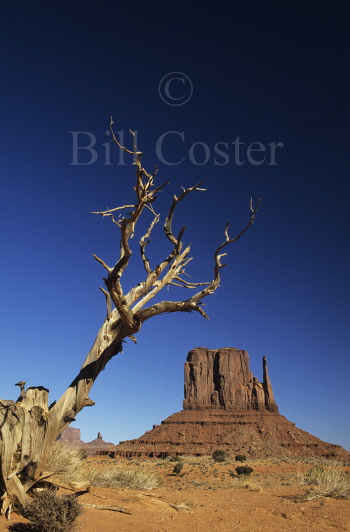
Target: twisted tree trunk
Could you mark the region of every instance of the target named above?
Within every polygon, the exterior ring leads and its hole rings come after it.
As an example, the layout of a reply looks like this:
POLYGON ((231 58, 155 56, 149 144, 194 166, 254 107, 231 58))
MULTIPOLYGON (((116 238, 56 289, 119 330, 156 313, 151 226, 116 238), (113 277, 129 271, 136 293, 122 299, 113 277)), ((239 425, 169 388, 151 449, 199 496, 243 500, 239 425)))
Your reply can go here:
MULTIPOLYGON (((9 517, 14 497, 23 505, 26 501, 26 493, 39 481, 44 480, 55 485, 60 483, 55 478, 53 472, 45 471, 45 465, 50 455, 54 442, 62 431, 74 420, 76 415, 86 406, 91 406, 95 403, 87 396, 95 380, 110 359, 122 350, 122 339, 126 336, 124 327, 115 310, 111 316, 106 319, 79 373, 58 402, 48 407, 48 390, 43 387, 31 387, 13 404, 9 404, 0 400, 0 460, 1 464, 0 481, 1 513, 9 517)), ((78 485, 78 490, 83 487, 78 485)))
MULTIPOLYGON (((27 492, 40 480, 57 485, 61 484, 52 471, 46 471, 45 467, 55 440, 85 406, 91 406, 95 403, 89 398, 89 392, 99 374, 113 356, 122 351, 123 339, 129 338, 136 342, 135 335, 146 320, 158 314, 196 311, 209 320, 202 307, 202 299, 216 290, 220 281, 222 249, 228 244, 238 240, 252 224, 260 202, 254 207, 250 205, 251 212, 248 224, 235 238, 230 239, 227 225, 225 229, 225 240, 214 253, 214 273, 212 281, 195 283, 184 280, 185 268, 189 261, 190 244, 183 248, 182 238, 185 228, 181 229, 177 237, 173 234, 172 223, 176 207, 189 193, 199 190, 202 183, 183 190, 179 197, 175 196, 164 225, 164 233, 173 246, 169 255, 152 268, 146 254, 146 247, 150 242, 150 235, 159 218, 152 207, 158 194, 167 183, 157 187, 153 186, 156 173, 150 174, 141 166, 142 153, 138 151, 135 143, 132 151, 120 145, 114 134, 111 119, 110 128, 113 142, 120 148, 134 157, 136 169, 136 203, 97 213, 110 217, 120 230, 120 256, 114 267, 108 267, 101 258, 95 257, 108 273, 105 283, 107 290, 100 288, 106 297, 107 316, 97 335, 96 339, 78 374, 57 403, 48 406, 48 390, 43 387, 29 387, 25 392, 23 383, 18 383, 21 387, 21 395, 15 404, 0 400, 0 489, 1 513, 9 517, 14 499, 25 505, 27 492), (128 265, 132 254, 129 243, 134 233, 137 222, 145 209, 152 214, 153 218, 145 235, 140 240, 139 245, 146 278, 124 295, 120 279, 128 265), (195 290, 202 286, 191 298, 178 301, 162 301, 145 308, 146 304, 168 285, 195 290), (116 221, 113 214, 131 209, 126 218, 120 215, 116 221)), ((76 489, 82 489, 81 483, 76 489)))

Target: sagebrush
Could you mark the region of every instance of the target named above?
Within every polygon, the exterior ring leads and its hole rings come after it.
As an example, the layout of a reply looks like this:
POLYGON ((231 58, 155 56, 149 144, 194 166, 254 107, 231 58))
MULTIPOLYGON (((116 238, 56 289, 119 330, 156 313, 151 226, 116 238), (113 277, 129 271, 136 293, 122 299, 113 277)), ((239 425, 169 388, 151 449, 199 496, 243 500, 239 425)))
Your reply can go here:
POLYGON ((180 462, 176 463, 176 464, 173 469, 173 473, 177 475, 179 475, 180 474, 182 470, 184 465, 183 462, 180 462))
POLYGON ((70 482, 80 481, 83 477, 83 469, 85 465, 85 460, 86 454, 84 450, 74 446, 56 442, 53 447, 51 454, 46 465, 46 469, 53 472, 63 480, 70 482))
POLYGON ((310 486, 299 498, 306 500, 310 500, 322 497, 331 497, 341 499, 345 499, 350 498, 350 479, 348 474, 343 469, 342 464, 338 463, 334 463, 329 465, 323 466, 317 465, 311 468, 306 474, 297 476, 300 484, 310 486))
POLYGON ((262 491, 263 488, 254 480, 249 476, 243 475, 234 480, 230 485, 231 490, 232 489, 246 489, 250 491, 262 491))
POLYGON ((93 487, 112 487, 130 489, 151 490, 159 487, 162 483, 162 479, 155 475, 146 471, 140 467, 129 467, 129 468, 117 466, 104 469, 91 468, 88 473, 88 479, 93 487))
POLYGON ((249 476, 253 471, 253 469, 251 467, 247 466, 239 466, 235 468, 235 469, 238 475, 247 476, 249 476))
POLYGON ((76 500, 75 495, 58 495, 54 490, 46 489, 35 494, 32 500, 20 508, 21 515, 30 521, 34 525, 30 529, 36 532, 73 532, 76 527, 74 522, 78 516, 82 513, 83 509, 82 505, 76 500))
POLYGON ((222 462, 226 461, 227 456, 225 451, 223 450, 217 449, 212 453, 212 457, 215 462, 222 462))

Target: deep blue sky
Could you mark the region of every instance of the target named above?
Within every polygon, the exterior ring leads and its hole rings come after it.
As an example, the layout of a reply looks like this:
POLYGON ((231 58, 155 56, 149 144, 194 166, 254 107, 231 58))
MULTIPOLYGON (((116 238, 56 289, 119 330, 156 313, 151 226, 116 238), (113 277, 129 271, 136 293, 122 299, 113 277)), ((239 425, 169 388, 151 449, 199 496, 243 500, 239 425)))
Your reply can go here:
MULTIPOLYGON (((113 359, 96 382, 91 394, 97 405, 82 412, 73 426, 80 427, 83 441, 91 441, 101 430, 104 440, 116 442, 139 436, 182 407, 183 394, 183 366, 188 351, 197 345, 212 348, 231 346, 249 351, 253 374, 262 379, 262 357, 266 354, 279 411, 299 427, 327 441, 350 448, 349 411, 349 158, 350 81, 348 71, 350 48, 346 2, 228 2, 202 3, 54 1, 1 2, 1 190, 0 201, 1 245, 1 398, 16 398, 18 391, 13 385, 20 380, 50 388, 50 400, 57 399, 75 376, 105 316, 104 298, 99 289, 104 271, 91 257, 94 252, 111 265, 118 255, 118 234, 111 222, 89 213, 133 201, 134 169, 129 159, 120 160, 116 148, 111 146, 110 164, 104 164, 109 116, 114 118, 116 131, 136 130, 146 167, 159 166, 159 182, 172 179, 166 191, 160 196, 157 211, 165 213, 172 194, 205 178, 207 191, 191 195, 179 209, 175 227, 187 226, 184 240, 193 242, 194 259, 187 269, 195 281, 211 280, 213 251, 221 241, 225 224, 230 219, 232 234, 241 230, 249 216, 249 198, 264 198, 253 228, 229 251, 220 289, 204 302, 211 321, 192 314, 162 316, 146 322, 138 337, 138 344, 126 343, 124 354, 113 359), (163 76, 179 71, 168 87, 171 98, 187 97, 190 86, 182 82, 186 74, 194 92, 184 105, 170 105, 161 98, 167 86, 158 89, 163 76), (73 151, 74 136, 82 147, 95 138, 97 160, 93 163, 89 150, 73 151), (270 143, 281 143, 272 165, 270 143)), ((125 279, 125 290, 143 278, 137 250, 125 279)), ((159 225, 151 256, 156 264, 168 250, 159 225)), ((180 297, 171 289, 163 298, 180 297)))

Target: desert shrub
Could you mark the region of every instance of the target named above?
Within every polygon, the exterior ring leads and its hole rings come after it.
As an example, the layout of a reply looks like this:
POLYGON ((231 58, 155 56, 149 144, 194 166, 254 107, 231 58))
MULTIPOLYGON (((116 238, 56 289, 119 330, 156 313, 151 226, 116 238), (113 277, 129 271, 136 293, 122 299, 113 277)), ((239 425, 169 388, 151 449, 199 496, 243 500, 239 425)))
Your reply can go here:
POLYGON ((251 467, 247 466, 239 466, 235 468, 236 471, 239 476, 243 475, 245 476, 249 476, 253 471, 253 469, 251 467))
POLYGON ((173 469, 173 473, 174 473, 178 475, 180 474, 182 470, 184 465, 183 462, 177 462, 173 469))
POLYGON ((262 491, 262 487, 254 480, 248 476, 244 475, 243 475, 238 478, 237 478, 230 484, 230 488, 235 489, 247 489, 250 491, 262 491))
POLYGON ((226 452, 223 450, 216 449, 212 454, 212 457, 215 462, 224 462, 226 459, 226 452))
POLYGON ((79 452, 79 456, 81 460, 86 460, 88 458, 88 454, 86 450, 84 449, 80 449, 79 452))
POLYGON ((172 462, 181 462, 182 460, 180 456, 173 456, 169 458, 169 461, 172 462))
POLYGON ((162 479, 155 475, 146 471, 141 467, 124 468, 117 466, 117 467, 102 469, 93 468, 89 470, 88 479, 92 486, 99 487, 109 487, 130 489, 151 490, 159 487, 162 483, 162 479))
POLYGON ((235 460, 238 461, 243 462, 247 460, 247 457, 244 455, 238 454, 240 455, 236 455, 235 460))
POLYGON ((303 483, 305 484, 318 486, 317 485, 323 484, 325 478, 326 472, 325 468, 319 465, 316 465, 309 470, 304 477, 303 483))
POLYGON ((72 482, 81 480, 83 475, 82 470, 84 466, 84 460, 86 456, 86 452, 83 450, 73 446, 60 443, 55 443, 50 456, 46 465, 46 469, 53 472, 63 480, 70 481, 72 482))
POLYGON ((300 498, 304 500, 310 500, 322 497, 331 497, 341 499, 350 498, 350 478, 342 469, 341 463, 334 463, 329 465, 324 466, 317 465, 313 467, 304 475, 299 476, 301 484, 311 486, 300 498))
POLYGON ((59 495, 53 490, 46 489, 34 495, 33 499, 20 509, 21 515, 30 521, 34 525, 30 528, 36 532, 71 532, 75 529, 74 520, 82 513, 83 509, 82 505, 78 503, 74 495, 59 495))

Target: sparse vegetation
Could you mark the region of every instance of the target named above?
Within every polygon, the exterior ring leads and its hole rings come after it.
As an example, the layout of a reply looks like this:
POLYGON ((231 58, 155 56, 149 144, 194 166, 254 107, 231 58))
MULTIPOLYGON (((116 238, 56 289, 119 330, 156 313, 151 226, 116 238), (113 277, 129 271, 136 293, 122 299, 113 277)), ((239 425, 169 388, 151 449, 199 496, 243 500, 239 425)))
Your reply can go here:
POLYGON ((301 484, 311 486, 299 498, 303 500, 310 500, 323 497, 331 497, 339 499, 345 499, 350 498, 350 478, 342 468, 342 464, 338 463, 333 463, 325 466, 317 465, 313 467, 304 475, 299 474, 297 478, 301 484))
POLYGON ((52 449, 52 452, 49 458, 46 466, 47 470, 53 472, 63 480, 73 482, 81 480, 83 474, 82 470, 85 464, 86 454, 84 450, 74 446, 61 443, 55 443, 52 449))
MULTIPOLYGON (((31 530, 34 532, 70 532, 74 531, 76 527, 74 522, 78 516, 82 513, 83 509, 82 505, 77 501, 74 495, 59 495, 53 490, 47 489, 35 494, 32 501, 21 507, 20 511, 21 515, 30 521, 33 525, 25 526, 26 530, 31 530)), ((16 523, 13 529, 10 526, 10 530, 17 530, 16 523)))
POLYGON ((239 476, 249 476, 253 471, 253 469, 251 467, 247 466, 237 466, 235 470, 239 476))
POLYGON ((184 465, 183 462, 180 462, 176 463, 176 464, 173 469, 173 473, 177 474, 178 475, 180 474, 182 470, 184 465))
POLYGON ((173 456, 169 458, 169 461, 172 462, 181 462, 182 460, 180 456, 173 456))
POLYGON ((247 460, 247 457, 245 455, 239 454, 240 455, 236 455, 235 459, 236 461, 243 462, 247 460))
POLYGON ((226 453, 224 450, 220 450, 218 449, 213 452, 212 457, 215 462, 222 462, 226 461, 227 457, 226 453))
POLYGON ((157 488, 162 484, 162 480, 160 477, 148 472, 140 467, 122 467, 119 466, 111 468, 107 468, 103 470, 95 468, 89 469, 88 478, 92 486, 99 487, 121 488, 130 489, 151 490, 157 488))
POLYGON ((262 491, 263 488, 254 480, 248 476, 247 475, 243 475, 238 478, 236 478, 234 482, 233 481, 229 488, 236 489, 247 489, 251 491, 262 491))
MULTIPOLYGON (((288 516, 295 515, 293 525, 296 530, 309 529, 310 522, 305 520, 305 500, 319 491, 318 481, 323 470, 334 467, 343 471, 344 476, 348 477, 346 470, 350 468, 322 461, 309 462, 296 458, 287 462, 281 459, 264 459, 248 458, 248 462, 241 463, 236 461, 234 452, 231 458, 222 463, 214 462, 212 456, 190 457, 181 455, 181 460, 159 459, 119 459, 107 460, 96 457, 84 461, 85 471, 98 469, 99 482, 92 482, 96 485, 108 486, 112 489, 103 490, 93 486, 90 494, 77 499, 83 503, 92 503, 107 510, 109 503, 116 508, 129 510, 135 517, 135 530, 144 530, 142 519, 153 520, 156 509, 161 510, 168 506, 167 518, 172 518, 189 519, 188 526, 181 526, 181 530, 190 528, 191 513, 202 519, 207 509, 209 517, 215 508, 229 531, 232 522, 227 519, 237 518, 243 523, 245 510, 257 502, 257 518, 260 514, 260 507, 266 507, 271 519, 271 530, 280 530, 281 523, 274 518, 282 515, 282 509, 288 516), (160 475, 165 481, 160 490, 157 485, 131 484, 128 476, 128 485, 125 485, 125 477, 121 480, 120 475, 117 483, 105 472, 123 470, 130 475, 141 470, 148 479, 154 475, 160 475), (254 470, 251 475, 238 475, 235 468, 250 465, 254 470), (292 481, 295 471, 304 471, 299 476, 297 489, 285 489, 292 481), (305 499, 299 498, 304 504, 293 504, 297 494, 303 493, 306 489, 310 490, 305 499), (184 465, 180 474, 173 474, 173 468, 179 464, 184 465), (287 498, 283 508, 279 505, 281 498, 287 498), (132 491, 134 487, 141 491, 132 491), (139 512, 142 505, 144 512, 139 512), (283 470, 278 467, 281 462, 283 470), (271 497, 270 492, 277 496, 271 497), (152 491, 142 491, 148 488, 152 491)), ((337 515, 333 522, 340 529, 341 520, 346 514, 348 500, 336 501, 336 507, 329 501, 320 498, 315 500, 314 508, 318 508, 324 503, 327 508, 326 516, 337 515), (339 515, 329 513, 329 506, 335 511, 339 508, 339 515)), ((97 530, 103 530, 105 512, 90 514, 91 510, 86 508, 83 520, 90 524, 90 517, 102 520, 95 526, 97 530)), ((17 527, 10 532, 38 532, 34 523, 16 523, 17 527)), ((207 530, 204 518, 200 525, 207 530)), ((310 529, 316 530, 317 526, 313 525, 310 529)))

